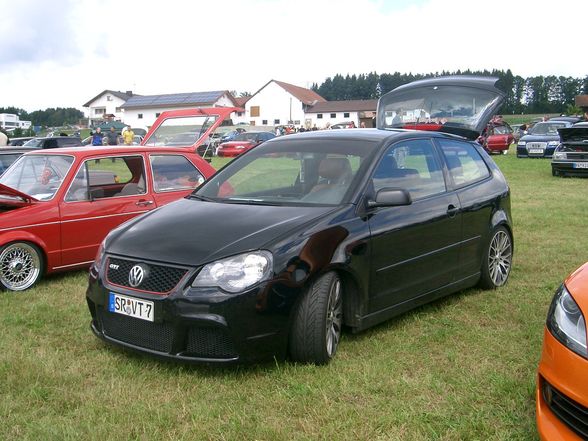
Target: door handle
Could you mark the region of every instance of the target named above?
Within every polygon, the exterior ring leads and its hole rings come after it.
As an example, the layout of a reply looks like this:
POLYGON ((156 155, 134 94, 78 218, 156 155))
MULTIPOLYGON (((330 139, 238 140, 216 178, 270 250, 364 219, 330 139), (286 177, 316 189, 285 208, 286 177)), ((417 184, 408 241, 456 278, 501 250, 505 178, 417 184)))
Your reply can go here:
POLYGON ((455 206, 452 204, 451 203, 448 207, 447 212, 448 216, 451 218, 455 217, 458 212, 459 212, 459 208, 455 206))
POLYGON ((153 201, 145 200, 140 200, 135 203, 135 205, 140 206, 148 206, 153 204, 153 201))

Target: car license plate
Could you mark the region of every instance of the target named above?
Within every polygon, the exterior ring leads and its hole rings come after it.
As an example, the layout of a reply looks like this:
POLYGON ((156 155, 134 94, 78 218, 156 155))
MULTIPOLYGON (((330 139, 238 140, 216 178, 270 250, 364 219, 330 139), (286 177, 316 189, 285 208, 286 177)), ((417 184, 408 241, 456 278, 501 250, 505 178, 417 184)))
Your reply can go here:
POLYGON ((125 296, 111 292, 110 291, 108 309, 111 312, 121 314, 140 319, 150 321, 154 321, 154 303, 146 300, 125 296))
POLYGON ((573 168, 577 168, 588 169, 588 162, 584 162, 580 163, 573 163, 573 168))
POLYGON ((540 148, 530 148, 529 151, 530 154, 543 154, 544 152, 544 150, 540 148))

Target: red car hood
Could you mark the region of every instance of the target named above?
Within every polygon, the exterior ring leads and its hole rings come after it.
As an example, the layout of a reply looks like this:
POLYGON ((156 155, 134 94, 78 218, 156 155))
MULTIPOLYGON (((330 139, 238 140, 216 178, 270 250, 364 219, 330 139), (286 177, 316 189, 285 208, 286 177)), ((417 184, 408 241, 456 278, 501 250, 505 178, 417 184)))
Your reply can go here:
POLYGON ((0 184, 0 205, 4 205, 17 206, 17 207, 30 205, 39 201, 33 197, 7 186, 0 184))
POLYGON ((175 110, 162 112, 153 125, 149 130, 140 145, 149 145, 150 138, 153 134, 165 120, 180 117, 199 116, 210 117, 212 122, 200 136, 195 143, 188 146, 193 147, 197 147, 205 142, 208 138, 221 124, 231 113, 244 111, 244 109, 235 107, 212 107, 208 108, 199 108, 175 110))

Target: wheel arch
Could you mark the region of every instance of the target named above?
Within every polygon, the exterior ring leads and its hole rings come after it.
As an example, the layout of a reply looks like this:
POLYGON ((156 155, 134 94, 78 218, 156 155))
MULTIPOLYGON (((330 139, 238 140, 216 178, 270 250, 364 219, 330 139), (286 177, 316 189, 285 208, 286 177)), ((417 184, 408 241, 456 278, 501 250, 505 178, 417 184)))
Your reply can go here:
POLYGON ((33 245, 37 247, 41 253, 42 261, 41 275, 43 276, 47 274, 47 269, 50 268, 50 259, 47 250, 47 245, 42 239, 35 235, 25 231, 10 231, 8 232, 4 232, 0 237, 0 247, 2 249, 8 245, 19 242, 25 242, 33 245))

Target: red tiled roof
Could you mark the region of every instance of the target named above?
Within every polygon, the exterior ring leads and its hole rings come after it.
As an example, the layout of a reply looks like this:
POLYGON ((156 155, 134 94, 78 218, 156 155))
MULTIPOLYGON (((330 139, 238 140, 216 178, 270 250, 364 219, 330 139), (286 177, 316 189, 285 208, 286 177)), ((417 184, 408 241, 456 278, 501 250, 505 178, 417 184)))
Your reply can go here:
POLYGON ((325 102, 326 100, 318 94, 312 90, 297 86, 287 83, 275 80, 271 80, 274 82, 303 103, 307 105, 312 105, 321 102, 325 102))

